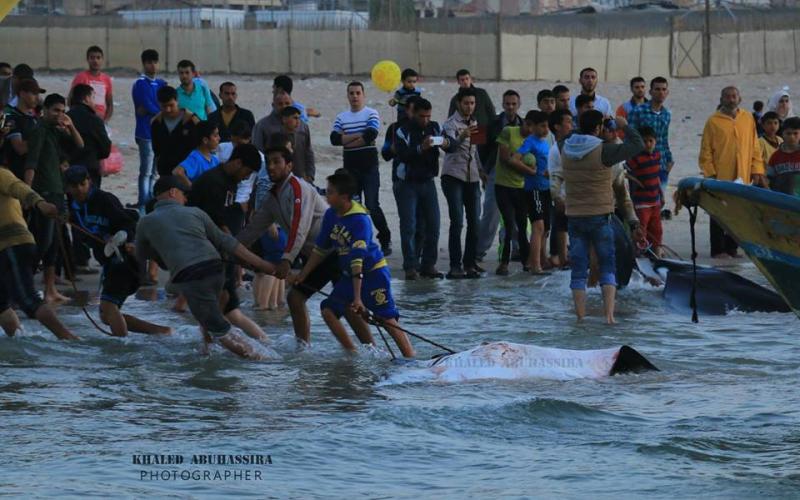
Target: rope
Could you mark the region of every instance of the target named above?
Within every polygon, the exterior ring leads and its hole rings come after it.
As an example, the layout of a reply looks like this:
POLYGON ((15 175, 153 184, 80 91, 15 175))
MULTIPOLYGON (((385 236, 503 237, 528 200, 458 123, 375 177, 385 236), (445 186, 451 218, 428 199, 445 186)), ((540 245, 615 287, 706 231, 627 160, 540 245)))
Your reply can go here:
POLYGON ((392 349, 383 332, 381 327, 377 325, 375 325, 377 330, 383 341, 391 356, 392 360, 396 360, 397 358, 392 349))
POLYGON ((697 257, 695 227, 697 218, 698 206, 686 207, 689 213, 691 241, 691 255, 693 275, 692 282, 692 286, 690 298, 690 306, 692 309, 692 323, 699 323, 696 294, 697 290, 697 257))
MULTIPOLYGON (((434 346, 444 350, 452 354, 456 354, 456 351, 408 330, 403 328, 398 325, 391 325, 392 327, 420 340, 434 346)), ((375 315, 370 311, 365 312, 365 320, 369 323, 373 325, 386 328, 386 320, 375 315)), ((298 285, 303 287, 310 291, 320 294, 327 298, 337 302, 342 305, 347 305, 342 301, 321 290, 315 288, 304 283, 299 283, 298 285)))
MULTIPOLYGON (((63 223, 60 221, 56 223, 57 233, 56 237, 57 237, 62 255, 65 273, 76 295, 79 291, 74 279, 75 276, 74 271, 71 267, 70 257, 65 246, 64 239, 63 223)), ((81 308, 84 314, 91 323, 97 330, 106 335, 113 336, 112 332, 108 331, 102 327, 92 318, 85 305, 80 305, 81 308)), ((84 231, 88 234, 97 239, 100 239, 91 233, 84 231)), ((73 227, 79 227, 71 223, 67 222, 69 224, 73 227)))

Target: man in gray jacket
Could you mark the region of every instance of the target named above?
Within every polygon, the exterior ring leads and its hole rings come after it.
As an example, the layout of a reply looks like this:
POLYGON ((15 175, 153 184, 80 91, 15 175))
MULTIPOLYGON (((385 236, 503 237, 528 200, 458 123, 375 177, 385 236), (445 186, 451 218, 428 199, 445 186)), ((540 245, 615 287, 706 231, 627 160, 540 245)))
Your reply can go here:
POLYGON ((223 315, 219 302, 225 279, 221 252, 227 253, 258 270, 271 274, 276 270, 273 265, 264 261, 249 251, 234 238, 220 230, 207 214, 197 207, 185 207, 187 187, 173 175, 159 178, 154 187, 154 193, 158 199, 153 212, 141 218, 137 226, 136 253, 140 263, 153 258, 171 272, 171 287, 186 298, 190 311, 206 334, 218 341, 229 350, 244 358, 257 359, 262 358, 243 337, 231 329, 231 325, 223 315))
MULTIPOLYGON (((286 231, 288 239, 281 261, 274 273, 278 279, 287 279, 292 265, 299 256, 308 257, 313 250, 324 214, 328 207, 325 201, 312 185, 292 174, 292 154, 283 146, 275 144, 268 147, 266 151, 269 176, 274 185, 260 207, 253 215, 250 222, 236 237, 246 246, 251 245, 263 235, 272 224, 276 223, 286 231)), ((330 282, 335 282, 339 275, 337 256, 333 253, 305 279, 301 287, 292 287, 287 297, 287 301, 292 318, 296 337, 306 343, 310 344, 310 323, 306 303, 311 296, 330 282)))
POLYGON ((472 144, 471 137, 477 130, 477 122, 473 116, 476 104, 476 94, 474 88, 461 88, 456 96, 457 110, 443 123, 443 133, 447 138, 448 146, 442 167, 441 186, 448 203, 450 223, 448 244, 450 259, 450 270, 447 275, 447 279, 479 278, 480 274, 476 262, 481 195, 480 190, 480 163, 476 145, 472 144), (462 255, 461 235, 465 213, 467 224, 466 239, 462 255))
POLYGON ((265 153, 275 139, 281 135, 287 136, 292 145, 293 163, 293 174, 313 184, 315 176, 315 158, 311 143, 309 126, 300 119, 300 111, 292 105, 292 100, 289 94, 282 92, 276 92, 273 98, 272 109, 271 113, 257 122, 252 132, 252 142, 261 152, 265 153))

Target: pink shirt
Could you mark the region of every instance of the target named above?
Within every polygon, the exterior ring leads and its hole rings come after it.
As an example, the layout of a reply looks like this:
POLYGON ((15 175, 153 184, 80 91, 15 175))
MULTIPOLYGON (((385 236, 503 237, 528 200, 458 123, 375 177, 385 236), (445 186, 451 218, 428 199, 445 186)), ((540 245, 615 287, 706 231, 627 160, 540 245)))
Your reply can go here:
POLYGON ((94 102, 95 111, 104 121, 106 117, 106 96, 112 96, 112 80, 110 76, 101 72, 96 76, 92 74, 87 70, 77 74, 71 83, 71 88, 79 84, 86 84, 92 87, 95 93, 94 102))

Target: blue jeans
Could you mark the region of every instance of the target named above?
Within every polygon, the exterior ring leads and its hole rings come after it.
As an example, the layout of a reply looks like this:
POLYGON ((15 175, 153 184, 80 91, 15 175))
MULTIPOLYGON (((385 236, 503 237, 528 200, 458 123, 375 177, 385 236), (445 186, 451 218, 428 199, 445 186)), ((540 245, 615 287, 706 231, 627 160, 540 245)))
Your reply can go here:
POLYGON ((427 271, 435 267, 438 257, 438 241, 440 226, 440 215, 436 188, 433 178, 423 182, 411 182, 400 180, 395 181, 394 187, 400 221, 401 244, 403 256, 403 267, 404 271, 419 270, 427 271), (423 248, 421 254, 421 267, 417 256, 415 233, 420 222, 424 223, 425 233, 423 248))
POLYGON ((474 269, 476 262, 476 250, 478 239, 478 228, 480 213, 480 205, 481 195, 479 182, 466 182, 444 174, 441 178, 441 186, 448 203, 450 223, 448 245, 450 257, 450 270, 474 269), (463 254, 462 255, 461 237, 465 214, 466 218, 467 228, 463 254))
POLYGON ((155 182, 154 169, 154 155, 151 140, 136 138, 136 142, 138 146, 140 160, 138 182, 138 204, 141 208, 151 199, 153 191, 153 186, 155 182))
POLYGON ((371 218, 378 232, 376 236, 379 242, 383 245, 391 241, 391 234, 385 217, 379 203, 380 179, 380 173, 377 165, 366 168, 361 167, 355 168, 344 167, 356 180, 358 186, 356 191, 360 194, 363 191, 363 197, 361 200, 365 207, 369 210, 371 218))
POLYGON ((616 271, 614 234, 610 222, 610 215, 597 215, 599 216, 569 217, 568 222, 568 229, 570 246, 569 251, 571 274, 570 289, 586 290, 589 265, 589 253, 593 246, 597 255, 600 275, 599 280, 601 285, 609 285, 616 286, 616 271))

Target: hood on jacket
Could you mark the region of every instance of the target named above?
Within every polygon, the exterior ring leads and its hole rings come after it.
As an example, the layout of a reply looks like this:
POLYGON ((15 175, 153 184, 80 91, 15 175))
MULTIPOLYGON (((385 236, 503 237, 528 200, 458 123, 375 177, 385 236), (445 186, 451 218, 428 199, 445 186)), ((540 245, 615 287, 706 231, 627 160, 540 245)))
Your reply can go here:
POLYGON ((602 139, 593 135, 573 134, 564 143, 563 154, 568 157, 574 160, 578 160, 583 158, 603 143, 602 139))

